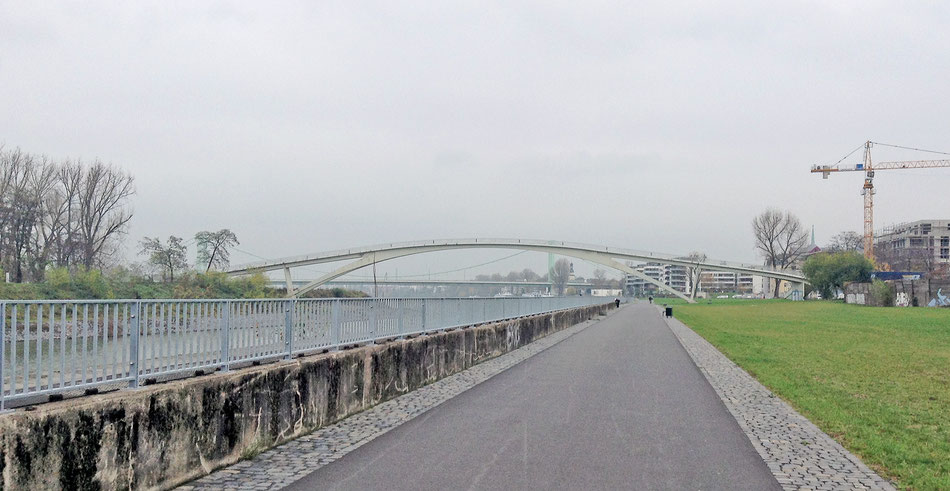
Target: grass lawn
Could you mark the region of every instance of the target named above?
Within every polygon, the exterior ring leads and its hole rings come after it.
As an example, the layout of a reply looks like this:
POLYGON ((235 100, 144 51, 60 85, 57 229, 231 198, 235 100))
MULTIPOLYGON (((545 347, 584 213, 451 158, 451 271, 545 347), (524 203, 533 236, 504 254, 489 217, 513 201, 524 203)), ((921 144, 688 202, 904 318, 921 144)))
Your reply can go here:
POLYGON ((676 306, 674 314, 726 355, 886 478, 895 479, 903 489, 950 489, 950 309, 864 307, 830 302, 749 301, 716 302, 676 306))

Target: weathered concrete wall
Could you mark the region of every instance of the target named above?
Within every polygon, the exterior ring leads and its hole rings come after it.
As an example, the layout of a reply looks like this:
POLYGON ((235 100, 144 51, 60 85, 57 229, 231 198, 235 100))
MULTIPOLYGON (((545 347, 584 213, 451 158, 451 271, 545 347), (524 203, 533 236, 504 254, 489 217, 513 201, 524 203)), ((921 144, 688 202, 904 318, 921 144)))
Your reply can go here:
POLYGON ((0 491, 16 489, 143 489, 172 487, 277 444, 302 435, 374 405, 430 383, 606 311, 613 304, 530 317, 342 351, 158 385, 134 391, 123 391, 47 404, 30 411, 22 411, 0 416, 0 491))
MULTIPOLYGON (((925 278, 917 280, 904 279, 900 280, 890 280, 884 281, 893 288, 895 296, 894 305, 904 307, 910 306, 931 307, 950 307, 950 281, 942 279, 931 279, 925 278)), ((883 305, 882 301, 875 296, 870 283, 853 282, 845 285, 845 297, 846 303, 879 306, 883 305)))

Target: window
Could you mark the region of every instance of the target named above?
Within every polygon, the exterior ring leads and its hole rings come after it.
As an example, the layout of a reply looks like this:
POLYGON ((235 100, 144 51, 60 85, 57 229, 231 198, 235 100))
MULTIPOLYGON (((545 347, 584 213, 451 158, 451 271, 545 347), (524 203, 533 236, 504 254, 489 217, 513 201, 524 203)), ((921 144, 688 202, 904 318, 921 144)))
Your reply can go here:
POLYGON ((927 235, 931 233, 932 225, 933 224, 927 223, 921 225, 921 232, 923 235, 927 235))
POLYGON ((940 246, 943 247, 950 247, 950 237, 941 237, 940 240, 940 246))
POLYGON ((914 238, 910 238, 910 247, 923 247, 924 245, 924 240, 923 238, 919 238, 913 237, 914 238))
POLYGON ((941 248, 940 251, 940 259, 950 259, 950 248, 941 248))

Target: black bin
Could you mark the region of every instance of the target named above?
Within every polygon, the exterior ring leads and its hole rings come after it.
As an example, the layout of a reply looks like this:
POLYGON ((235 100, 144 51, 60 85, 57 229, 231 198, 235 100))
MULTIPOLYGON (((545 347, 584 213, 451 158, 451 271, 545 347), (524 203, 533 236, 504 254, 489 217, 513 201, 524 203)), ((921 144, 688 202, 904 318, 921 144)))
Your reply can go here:
POLYGON ((673 307, 671 306, 667 306, 665 309, 665 313, 666 317, 673 317, 673 307))

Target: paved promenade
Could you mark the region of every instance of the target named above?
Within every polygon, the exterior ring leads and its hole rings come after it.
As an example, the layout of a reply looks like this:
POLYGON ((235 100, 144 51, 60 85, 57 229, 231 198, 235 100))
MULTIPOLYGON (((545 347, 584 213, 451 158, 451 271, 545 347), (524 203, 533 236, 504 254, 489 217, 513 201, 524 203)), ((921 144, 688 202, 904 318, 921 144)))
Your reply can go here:
POLYGON ((202 489, 480 489, 893 489, 890 485, 678 321, 666 322, 654 306, 634 303, 602 319, 576 326, 376 407, 195 482, 185 488, 202 489))
POLYGON ((291 489, 564 489, 779 489, 778 483, 729 412, 656 311, 649 305, 633 305, 455 398, 298 481, 291 489))

